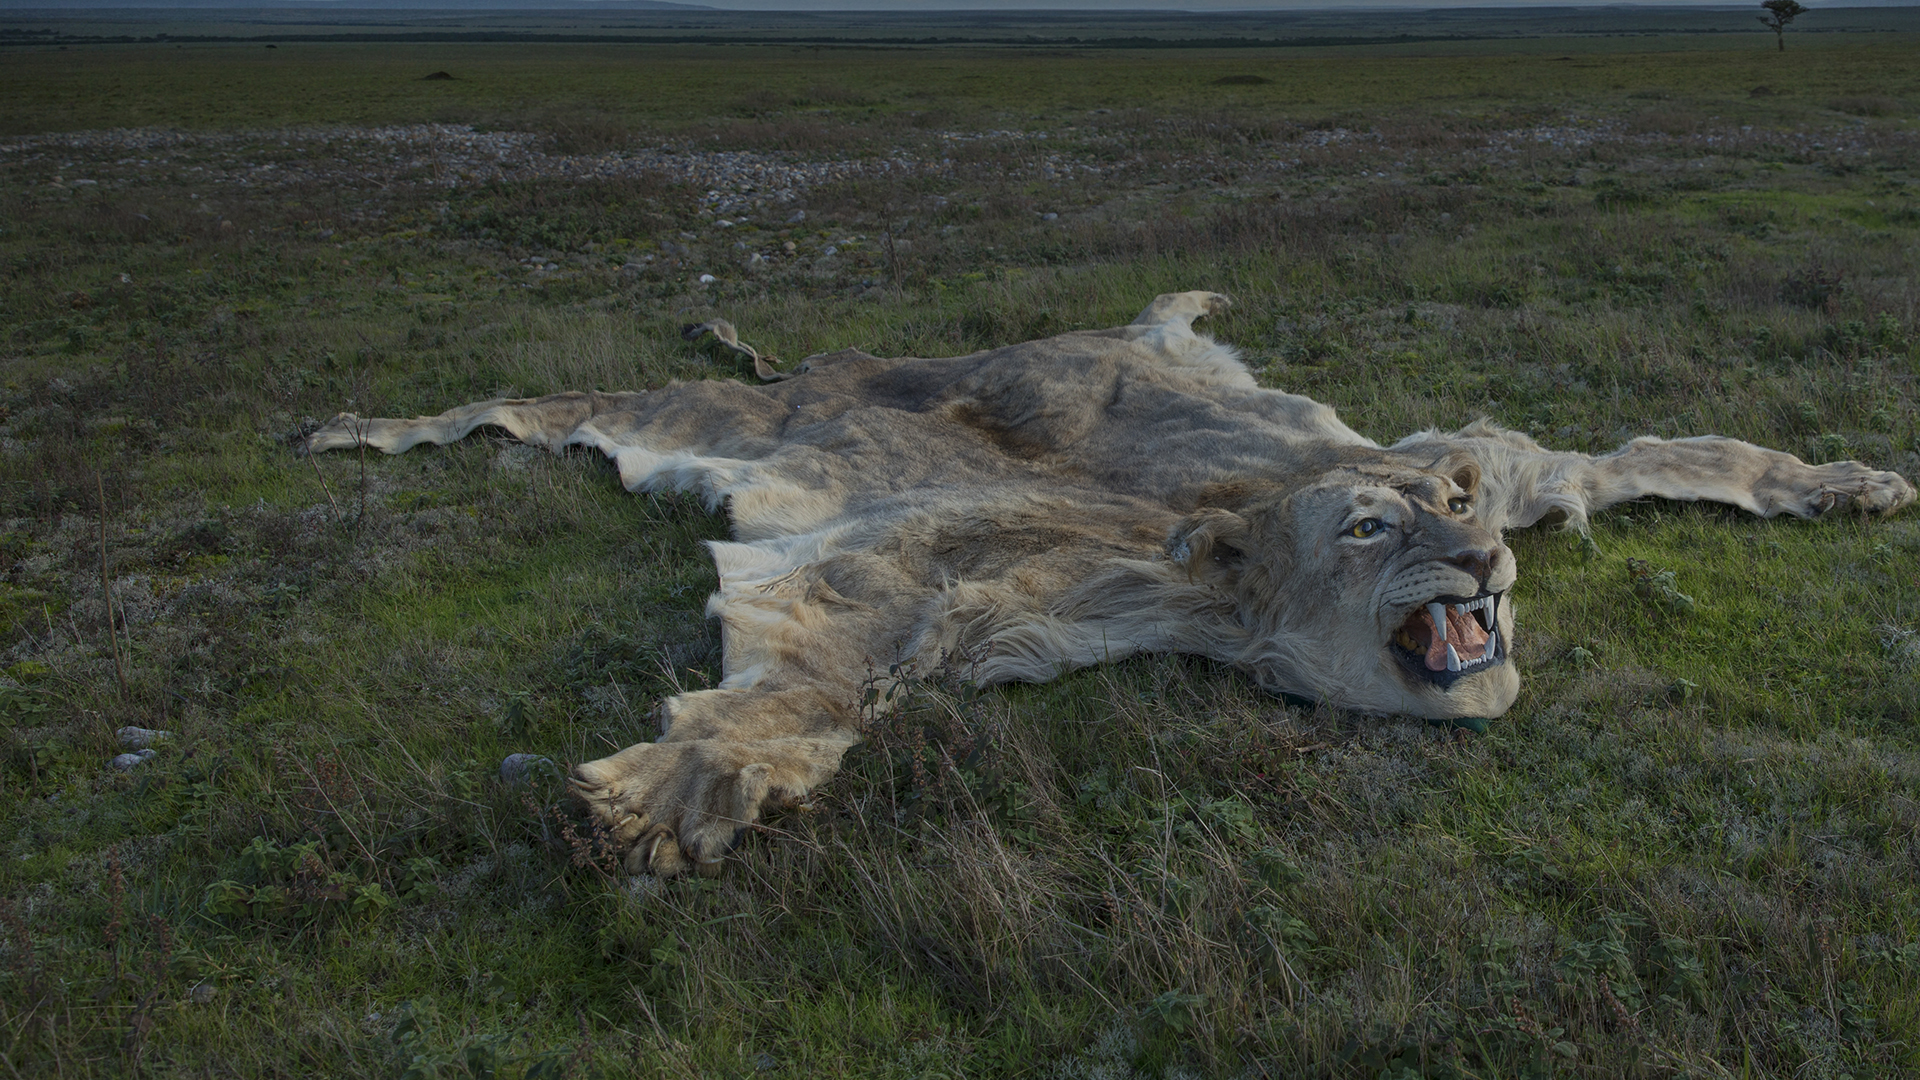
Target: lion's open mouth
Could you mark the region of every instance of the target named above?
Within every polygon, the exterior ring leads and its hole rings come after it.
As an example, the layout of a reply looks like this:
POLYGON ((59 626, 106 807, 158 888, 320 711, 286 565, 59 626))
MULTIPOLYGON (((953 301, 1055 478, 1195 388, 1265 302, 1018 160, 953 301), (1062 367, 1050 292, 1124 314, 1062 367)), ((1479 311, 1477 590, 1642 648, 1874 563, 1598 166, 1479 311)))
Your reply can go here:
POLYGON ((1485 593, 1469 598, 1453 596, 1437 597, 1415 612, 1395 631, 1389 647, 1404 668, 1418 677, 1445 689, 1460 678, 1506 661, 1506 643, 1500 639, 1497 624, 1498 605, 1504 593, 1485 593))

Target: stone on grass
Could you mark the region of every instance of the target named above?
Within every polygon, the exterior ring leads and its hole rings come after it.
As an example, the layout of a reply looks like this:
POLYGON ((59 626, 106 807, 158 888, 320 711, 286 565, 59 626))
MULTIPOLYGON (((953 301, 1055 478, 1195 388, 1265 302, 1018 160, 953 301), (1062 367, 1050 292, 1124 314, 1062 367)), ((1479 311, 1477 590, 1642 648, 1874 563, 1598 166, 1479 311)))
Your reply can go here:
POLYGON ((536 774, 558 775, 558 767, 549 759, 541 755, 522 753, 514 753, 505 758, 499 770, 500 780, 509 785, 517 785, 525 783, 536 774))
POLYGON ((123 753, 112 758, 109 763, 112 768, 123 772, 130 771, 157 754, 154 749, 142 749, 135 752, 123 753))
POLYGON ((159 729, 151 729, 135 726, 123 726, 116 731, 117 740, 125 750, 135 751, 149 748, 164 739, 172 737, 172 732, 159 729))

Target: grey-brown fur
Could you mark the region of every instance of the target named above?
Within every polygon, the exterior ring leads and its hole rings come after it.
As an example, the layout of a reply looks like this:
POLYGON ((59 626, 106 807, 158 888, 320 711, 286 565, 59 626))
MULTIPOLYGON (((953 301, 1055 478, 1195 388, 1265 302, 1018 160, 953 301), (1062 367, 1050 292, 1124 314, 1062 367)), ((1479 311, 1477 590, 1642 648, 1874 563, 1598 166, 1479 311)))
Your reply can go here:
POLYGON ((1369 712, 1445 717, 1499 715, 1514 701, 1519 677, 1491 642, 1456 676, 1386 647, 1437 598, 1498 596, 1488 641, 1512 639, 1515 565, 1500 533, 1556 517, 1580 527, 1593 510, 1646 495, 1727 502, 1760 514, 1813 516, 1837 507, 1889 513, 1915 497, 1905 479, 1850 462, 1819 466, 1731 439, 1637 440, 1610 456, 1557 453, 1482 421, 1452 433, 1420 432, 1384 449, 1347 428, 1327 406, 1257 386, 1231 350, 1191 331, 1192 320, 1224 308, 1225 297, 1199 292, 1161 296, 1132 324, 945 359, 883 359, 852 351, 812 357, 781 382, 680 382, 657 391, 484 402, 416 421, 339 417, 308 439, 312 451, 370 445, 392 453, 496 424, 535 446, 594 445, 615 459, 630 490, 693 489, 731 513, 736 541, 711 544, 721 583, 707 610, 723 621, 723 683, 663 702, 663 738, 575 768, 572 786, 627 852, 630 869, 670 873, 715 865, 739 831, 768 807, 796 801, 831 776, 858 735, 860 684, 869 671, 907 662, 928 670, 955 656, 983 683, 1049 679, 1061 671, 1145 651, 1192 651, 1240 666, 1263 686, 1369 712))

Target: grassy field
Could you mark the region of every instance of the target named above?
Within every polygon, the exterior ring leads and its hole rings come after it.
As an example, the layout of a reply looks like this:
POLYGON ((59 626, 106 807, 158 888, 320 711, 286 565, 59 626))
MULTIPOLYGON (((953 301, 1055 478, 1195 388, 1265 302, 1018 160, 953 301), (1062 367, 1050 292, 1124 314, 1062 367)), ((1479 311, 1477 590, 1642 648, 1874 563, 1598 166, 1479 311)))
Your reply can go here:
POLYGON ((697 547, 726 528, 688 500, 622 494, 609 463, 482 439, 398 457, 295 459, 288 441, 337 410, 407 416, 478 398, 748 374, 675 332, 713 314, 786 359, 854 344, 884 354, 939 355, 1127 320, 1157 292, 1216 288, 1238 302, 1215 326, 1269 384, 1317 396, 1376 439, 1485 415, 1558 447, 1601 452, 1636 434, 1726 433, 1821 460, 1850 457, 1920 476, 1920 50, 1911 36, 1791 35, 1784 55, 1770 39, 1513 41, 1485 47, 1035 53, 549 46, 80 47, 0 53, 0 845, 0 1057, 10 1075, 781 1076, 1867 1077, 1920 1070, 1920 516, 1769 523, 1718 508, 1641 503, 1599 517, 1590 535, 1519 533, 1521 701, 1482 736, 1285 705, 1210 662, 1157 657, 986 694, 929 683, 855 751, 815 808, 751 833, 718 881, 622 880, 581 836, 551 775, 501 781, 510 752, 575 762, 649 736, 652 699, 718 677, 717 635, 700 614, 714 575, 697 547), (123 725, 172 731, 145 763, 113 769, 123 725))
POLYGON ((237 45, 101 47, 76 51, 16 49, 0 74, 0 135, 123 126, 204 127, 451 122, 549 128, 593 122, 620 132, 681 133, 713 127, 730 144, 818 151, 819 146, 785 144, 764 128, 826 128, 829 141, 857 140, 875 150, 914 132, 1092 124, 1090 109, 1144 109, 1167 121, 1222 111, 1263 123, 1337 118, 1423 122, 1433 115, 1498 116, 1508 110, 1586 111, 1604 103, 1655 113, 1658 101, 1683 96, 1688 106, 1727 124, 1825 118, 1836 99, 1883 99, 1881 111, 1920 95, 1910 56, 1915 35, 1799 37, 1789 54, 1768 54, 1758 37, 1703 47, 1696 37, 1637 39, 1628 53, 1617 38, 1566 38, 1306 50, 1055 51, 1041 56, 986 50, 821 50, 794 46, 650 48, 618 45, 298 45, 276 50, 237 45), (1233 77, 1268 80, 1254 84, 1219 83, 1233 77), (1751 98, 1755 86, 1779 92, 1751 98), (439 70, 453 79, 422 81, 439 70))

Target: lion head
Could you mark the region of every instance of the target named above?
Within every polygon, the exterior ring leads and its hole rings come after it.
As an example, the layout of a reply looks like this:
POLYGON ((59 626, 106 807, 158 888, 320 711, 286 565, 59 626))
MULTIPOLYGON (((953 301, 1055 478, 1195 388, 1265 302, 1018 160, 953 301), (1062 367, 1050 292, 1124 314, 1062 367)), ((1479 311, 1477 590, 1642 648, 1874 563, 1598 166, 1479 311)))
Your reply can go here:
POLYGON ((1498 716, 1510 707, 1518 694, 1519 678, 1509 658, 1514 619, 1510 595, 1516 576, 1515 556, 1479 513, 1480 467, 1463 451, 1422 461, 1389 451, 1350 451, 1282 479, 1214 486, 1170 535, 1171 556, 1233 597, 1239 625, 1233 661, 1270 692, 1300 695, 1363 712, 1441 718, 1498 716))

